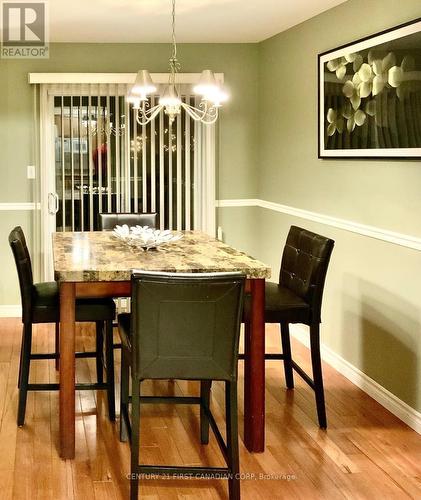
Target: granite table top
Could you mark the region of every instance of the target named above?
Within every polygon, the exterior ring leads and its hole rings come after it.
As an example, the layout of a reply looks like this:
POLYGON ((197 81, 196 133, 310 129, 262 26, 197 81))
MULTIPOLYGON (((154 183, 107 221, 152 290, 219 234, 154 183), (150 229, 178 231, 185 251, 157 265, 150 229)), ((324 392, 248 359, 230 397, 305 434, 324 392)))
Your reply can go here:
POLYGON ((146 252, 140 249, 134 250, 118 238, 111 232, 62 232, 53 234, 53 252, 55 279, 58 281, 79 282, 114 281, 129 281, 133 270, 172 272, 221 272, 240 271, 245 273, 248 278, 270 278, 271 270, 267 265, 247 255, 200 231, 185 231, 182 239, 146 252))

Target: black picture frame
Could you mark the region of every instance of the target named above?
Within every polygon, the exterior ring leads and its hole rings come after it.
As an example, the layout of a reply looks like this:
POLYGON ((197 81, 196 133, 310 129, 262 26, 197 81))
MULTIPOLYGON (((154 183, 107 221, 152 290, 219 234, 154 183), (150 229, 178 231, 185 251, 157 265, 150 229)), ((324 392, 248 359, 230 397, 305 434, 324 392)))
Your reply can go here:
POLYGON ((421 18, 417 19, 318 54, 318 159, 396 159, 417 160, 421 159, 421 18))

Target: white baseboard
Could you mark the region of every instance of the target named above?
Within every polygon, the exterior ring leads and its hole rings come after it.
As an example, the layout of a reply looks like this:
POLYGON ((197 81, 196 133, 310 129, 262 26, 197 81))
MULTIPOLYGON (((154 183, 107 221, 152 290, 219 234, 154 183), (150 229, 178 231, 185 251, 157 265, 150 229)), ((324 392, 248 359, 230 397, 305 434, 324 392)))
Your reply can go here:
MULTIPOLYGON (((421 413, 411 407, 350 363, 322 343, 321 348, 321 355, 322 359, 340 373, 384 407, 418 433, 421 434, 421 413)), ((296 339, 307 347, 309 347, 309 333, 306 327, 299 325, 291 325, 291 335, 296 339)))
POLYGON ((21 317, 22 314, 22 310, 20 305, 0 305, 0 317, 21 317))

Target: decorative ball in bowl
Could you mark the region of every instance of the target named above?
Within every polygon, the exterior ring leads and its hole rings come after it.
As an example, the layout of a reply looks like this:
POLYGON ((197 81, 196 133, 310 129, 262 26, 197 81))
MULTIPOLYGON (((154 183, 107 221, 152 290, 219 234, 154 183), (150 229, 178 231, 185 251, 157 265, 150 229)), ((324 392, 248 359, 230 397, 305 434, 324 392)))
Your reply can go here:
POLYGON ((117 225, 113 230, 113 234, 133 248, 140 248, 146 251, 157 248, 162 245, 180 240, 184 236, 180 233, 171 231, 172 230, 159 230, 146 226, 140 226, 138 225, 131 227, 125 224, 121 226, 117 225))

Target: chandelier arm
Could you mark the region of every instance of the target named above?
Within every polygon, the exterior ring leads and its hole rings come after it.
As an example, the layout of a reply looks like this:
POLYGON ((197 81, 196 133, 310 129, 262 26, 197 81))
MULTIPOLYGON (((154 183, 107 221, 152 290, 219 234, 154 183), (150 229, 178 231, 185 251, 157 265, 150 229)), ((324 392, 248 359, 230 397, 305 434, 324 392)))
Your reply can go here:
POLYGON ((218 112, 218 107, 213 105, 209 105, 209 102, 206 100, 202 100, 199 104, 199 108, 203 108, 203 117, 201 121, 206 124, 209 123, 214 123, 218 116, 219 110, 218 112), (205 118, 208 117, 207 121, 205 118))
POLYGON ((182 102, 181 105, 189 115, 194 121, 198 121, 204 124, 208 125, 212 124, 216 122, 218 118, 218 108, 213 106, 209 107, 206 105, 204 110, 199 110, 198 108, 194 107, 182 102), (208 119, 205 118, 208 117, 208 119))
POLYGON ((155 117, 157 113, 161 110, 163 106, 160 104, 158 104, 154 106, 153 107, 146 110, 145 108, 142 110, 145 117, 148 117, 153 115, 155 117))
POLYGON ((217 119, 218 121, 219 112, 217 107, 214 115, 212 115, 211 119, 204 121, 206 120, 202 120, 202 124, 203 123, 206 125, 211 125, 215 123, 216 123, 217 119))
POLYGON ((202 119, 201 122, 202 123, 206 125, 210 125, 215 124, 218 118, 218 111, 217 107, 214 113, 215 114, 210 115, 209 119, 202 119))
POLYGON ((182 101, 181 105, 184 110, 196 121, 201 121, 205 116, 207 112, 207 111, 206 107, 205 110, 201 110, 182 101))
POLYGON ((141 107, 138 111, 137 109, 136 117, 137 123, 142 126, 147 124, 154 119, 157 115, 163 108, 163 106, 159 104, 147 110, 141 107))

